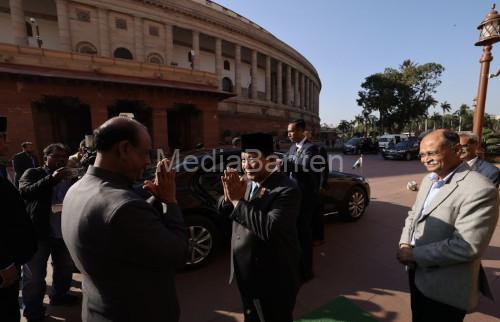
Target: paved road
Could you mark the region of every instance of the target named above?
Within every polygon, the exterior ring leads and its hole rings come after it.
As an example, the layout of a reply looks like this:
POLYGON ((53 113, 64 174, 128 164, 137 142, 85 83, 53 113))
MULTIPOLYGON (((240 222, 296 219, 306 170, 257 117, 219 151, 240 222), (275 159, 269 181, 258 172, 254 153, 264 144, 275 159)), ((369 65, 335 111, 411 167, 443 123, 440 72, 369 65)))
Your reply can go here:
MULTIPOLYGON (((415 192, 406 190, 406 183, 411 180, 419 182, 426 173, 418 161, 384 161, 379 156, 369 155, 364 157, 364 169, 348 170, 356 159, 355 155, 344 157, 344 171, 362 173, 368 178, 372 189, 372 200, 366 215, 356 223, 344 223, 335 218, 331 218, 326 227, 326 243, 315 249, 315 268, 316 278, 301 289, 296 306, 295 314, 296 318, 316 308, 340 295, 344 295, 376 317, 379 321, 402 322, 411 321, 407 277, 403 268, 394 258, 402 226, 408 210, 415 198, 415 192)), ((239 296, 235 285, 228 285, 229 263, 227 246, 208 266, 196 271, 180 273, 177 277, 177 285, 182 311, 181 322, 226 322, 243 321, 239 296)), ((484 257, 483 263, 496 298, 500 300, 500 230, 498 226, 492 241, 484 257)), ((467 316, 466 321, 477 322, 500 321, 500 305, 495 305, 487 299, 483 298, 478 312, 467 316)), ((79 308, 55 309, 49 308, 54 320, 79 321, 79 308)), ((75 275, 75 291, 79 291, 79 276, 75 275)))

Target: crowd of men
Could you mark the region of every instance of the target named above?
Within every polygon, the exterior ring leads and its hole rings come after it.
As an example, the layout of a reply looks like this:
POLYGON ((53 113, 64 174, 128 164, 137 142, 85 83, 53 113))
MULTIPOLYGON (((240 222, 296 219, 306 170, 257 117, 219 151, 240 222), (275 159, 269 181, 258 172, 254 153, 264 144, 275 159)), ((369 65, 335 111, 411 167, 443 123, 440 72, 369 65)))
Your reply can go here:
MULTIPOLYGON (((143 186, 152 196, 146 201, 131 186, 143 177, 143 172, 150 163, 151 138, 146 128, 136 120, 117 116, 102 124, 94 131, 95 160, 80 180, 70 166, 79 165, 83 154, 83 145, 68 164, 69 154, 65 146, 56 142, 43 149, 43 165, 37 167, 29 145, 22 144, 26 170, 19 167, 18 190, 0 175, 0 192, 7 200, 1 220, 4 225, 0 237, 0 321, 19 321, 18 291, 21 278, 24 314, 28 321, 43 321, 45 317, 43 298, 46 291, 45 279, 48 256, 52 257, 53 285, 50 297, 50 305, 75 304, 81 299, 69 294, 74 264, 83 276, 82 321, 178 321, 180 316, 174 277, 176 269, 184 265, 188 248, 188 239, 181 210, 177 204, 175 171, 168 159, 158 161, 154 180, 146 180, 143 186)), ((324 242, 323 223, 318 209, 320 189, 336 189, 328 186, 328 165, 324 150, 312 143, 303 120, 288 123, 288 136, 293 144, 282 161, 272 157, 275 145, 271 135, 260 133, 242 135, 240 139, 242 174, 229 167, 221 177, 224 193, 218 203, 218 212, 232 221, 230 281, 236 281, 241 297, 245 322, 291 322, 297 295, 302 285, 314 278, 312 249, 315 242, 324 242)), ((480 259, 492 236, 498 217, 498 187, 500 170, 477 157, 478 138, 439 129, 426 135, 420 145, 420 160, 430 173, 421 184, 416 201, 409 213, 399 243, 397 258, 408 270, 413 321, 462 321, 466 313, 476 308, 480 291, 490 296, 480 259)), ((0 155, 5 154, 6 118, 0 118, 0 155)))

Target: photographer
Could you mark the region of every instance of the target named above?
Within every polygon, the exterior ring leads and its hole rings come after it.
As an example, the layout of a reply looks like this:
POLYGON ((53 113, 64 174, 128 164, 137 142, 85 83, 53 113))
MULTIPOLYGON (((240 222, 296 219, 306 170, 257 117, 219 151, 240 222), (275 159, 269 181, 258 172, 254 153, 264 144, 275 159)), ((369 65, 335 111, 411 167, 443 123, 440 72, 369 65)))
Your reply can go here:
POLYGON ((24 316, 29 320, 43 319, 45 312, 43 301, 46 289, 45 278, 48 258, 52 255, 53 275, 53 285, 50 300, 50 305, 77 304, 78 297, 68 294, 72 279, 73 263, 62 238, 61 227, 61 215, 63 199, 72 182, 70 179, 75 176, 75 172, 66 167, 68 156, 66 148, 61 142, 48 145, 43 151, 44 157, 44 166, 27 170, 21 178, 19 187, 21 195, 25 201, 27 211, 35 227, 38 249, 33 258, 23 266, 23 285, 22 294, 25 307, 24 316))

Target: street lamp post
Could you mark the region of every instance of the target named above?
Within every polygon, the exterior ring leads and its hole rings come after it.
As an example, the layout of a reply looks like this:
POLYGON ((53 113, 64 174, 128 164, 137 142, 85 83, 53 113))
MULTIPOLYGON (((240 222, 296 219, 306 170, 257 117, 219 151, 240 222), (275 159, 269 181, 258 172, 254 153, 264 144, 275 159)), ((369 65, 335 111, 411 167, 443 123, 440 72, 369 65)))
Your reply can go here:
POLYGON ((484 46, 483 50, 483 54, 480 60, 481 65, 481 69, 478 89, 477 104, 474 115, 473 128, 473 133, 477 135, 480 141, 481 140, 485 106, 487 90, 490 64, 493 59, 493 57, 491 53, 492 45, 500 40, 500 16, 495 9, 495 5, 494 3, 491 10, 478 27, 480 31, 480 40, 474 44, 477 46, 484 46))

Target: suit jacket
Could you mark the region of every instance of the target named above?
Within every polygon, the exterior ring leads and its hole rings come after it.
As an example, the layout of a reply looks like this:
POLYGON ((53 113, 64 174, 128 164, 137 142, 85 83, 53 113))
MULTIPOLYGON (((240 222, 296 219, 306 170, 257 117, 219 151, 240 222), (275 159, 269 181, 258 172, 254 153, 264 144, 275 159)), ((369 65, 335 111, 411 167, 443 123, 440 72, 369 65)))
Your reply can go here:
POLYGON ((41 240, 48 239, 50 235, 50 218, 52 202, 53 187, 59 183, 50 175, 44 167, 39 167, 37 168, 28 169, 21 178, 19 184, 19 190, 22 197, 25 201, 27 211, 34 225, 37 238, 41 240))
POLYGON ((14 263, 19 266, 30 260, 37 247, 34 228, 25 209, 24 203, 18 192, 10 181, 0 176, 0 195, 4 201, 2 203, 3 208, 0 214, 0 269, 4 269, 14 263))
POLYGON ((15 174, 15 183, 16 187, 19 187, 19 181, 22 176, 27 169, 39 167, 39 163, 37 157, 34 155, 30 155, 27 153, 23 151, 23 152, 18 153, 13 157, 12 162, 15 174))
POLYGON ((62 215, 62 226, 63 238, 74 261, 83 276, 82 321, 178 321, 180 312, 176 293, 174 277, 175 269, 185 264, 187 245, 187 237, 181 211, 176 204, 169 204, 166 216, 154 206, 153 200, 146 201, 133 191, 131 182, 123 177, 100 168, 91 166, 81 180, 74 184, 67 193, 64 201, 62 215))
POLYGON ((313 171, 313 161, 316 161, 316 167, 318 167, 318 161, 314 158, 319 155, 319 150, 317 146, 308 140, 305 141, 300 150, 298 152, 296 144, 291 145, 284 161, 285 171, 290 172, 293 179, 295 179, 303 195, 303 200, 304 204, 308 204, 313 201, 319 192, 320 184, 321 172, 313 171))
POLYGON ((413 250, 413 255, 417 264, 415 274, 415 282, 418 289, 426 296, 437 301, 468 311, 473 310, 477 305, 480 290, 487 294, 489 290, 481 263, 480 257, 487 248, 498 219, 499 203, 497 190, 488 179, 472 170, 464 163, 459 166, 449 182, 442 187, 420 218, 417 221, 432 183, 428 175, 423 180, 415 202, 407 217, 401 237, 400 242, 410 244, 412 233, 415 233, 415 246, 413 250))
POLYGON ((497 167, 486 161, 478 158, 471 168, 473 170, 478 172, 492 181, 494 185, 498 188, 500 181, 500 171, 497 167))
POLYGON ((262 184, 260 190, 250 199, 251 184, 248 185, 244 200, 240 201, 235 209, 231 203, 225 203, 223 197, 218 201, 219 212, 233 220, 233 228, 231 244, 231 268, 230 283, 236 270, 240 291, 246 295, 256 298, 263 294, 277 294, 288 299, 293 296, 293 302, 299 287, 299 246, 296 225, 301 198, 301 194, 295 183, 283 173, 275 172, 268 177, 262 184))

